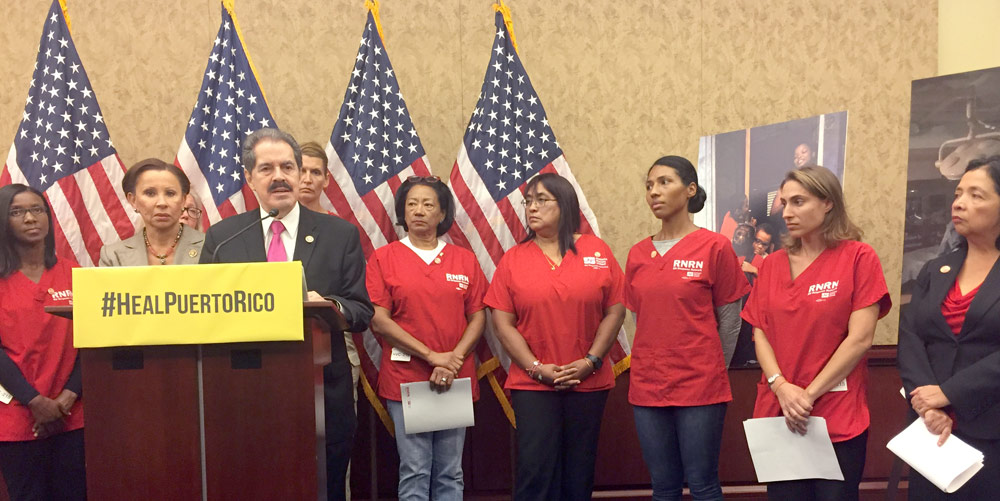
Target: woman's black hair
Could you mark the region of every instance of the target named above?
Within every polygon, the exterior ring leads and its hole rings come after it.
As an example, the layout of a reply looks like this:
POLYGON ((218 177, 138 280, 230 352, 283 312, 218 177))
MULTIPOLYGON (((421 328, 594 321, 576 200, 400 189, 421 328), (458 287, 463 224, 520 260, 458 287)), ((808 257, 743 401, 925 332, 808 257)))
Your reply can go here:
MULTIPOLYGON (((546 190, 554 196, 560 211, 558 227, 559 250, 562 257, 569 251, 576 253, 574 234, 579 231, 581 224, 580 207, 576 192, 569 181, 555 173, 545 173, 536 176, 529 180, 524 191, 525 195, 537 193, 537 185, 541 184, 546 190)), ((535 238, 535 232, 529 228, 527 236, 521 243, 527 242, 535 238)))
POLYGON ((130 167, 126 172, 122 180, 123 193, 135 193, 137 183, 140 176, 147 171, 167 171, 174 175, 178 181, 183 195, 186 196, 190 191, 191 184, 189 179, 181 169, 174 165, 155 158, 148 158, 138 162, 130 167))
POLYGON ((696 170, 690 161, 683 157, 671 155, 658 158, 647 171, 647 176, 654 166, 664 166, 673 168, 681 179, 685 186, 692 184, 696 184, 696 192, 694 196, 688 199, 688 213, 696 213, 703 209, 707 196, 705 191, 698 183, 698 179, 696 170))
POLYGON ((21 265, 20 256, 15 246, 15 239, 10 230, 10 218, 9 213, 10 207, 16 195, 27 192, 35 194, 41 199, 45 209, 49 230, 44 240, 45 249, 44 254, 44 264, 46 269, 52 268, 57 262, 55 251, 55 243, 51 208, 43 194, 37 190, 23 184, 11 184, 0 188, 0 235, 0 278, 5 278, 20 269, 21 265))
MULTIPOLYGON (((994 155, 984 159, 974 159, 969 162, 964 172, 968 172, 982 168, 986 170, 993 182, 995 192, 1000 196, 1000 156, 994 155)), ((1000 250, 1000 237, 999 236, 994 245, 1000 250)))
POLYGON ((403 227, 404 231, 409 231, 405 219, 405 209, 408 192, 415 186, 426 186, 432 189, 437 196, 440 209, 444 214, 444 218, 437 226, 436 235, 440 237, 449 231, 454 221, 455 215, 454 199, 451 190, 444 182, 434 177, 427 177, 419 178, 415 176, 403 182, 396 192, 394 201, 397 224, 403 227))

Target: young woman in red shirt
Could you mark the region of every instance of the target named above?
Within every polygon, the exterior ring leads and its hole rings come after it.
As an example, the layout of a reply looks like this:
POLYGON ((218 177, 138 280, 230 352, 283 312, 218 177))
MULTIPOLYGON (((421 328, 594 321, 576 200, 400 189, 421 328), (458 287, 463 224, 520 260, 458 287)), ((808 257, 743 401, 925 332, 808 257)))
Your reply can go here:
POLYGON ((0 189, 0 346, 0 384, 5 388, 0 405, 0 469, 4 476, 10 497, 14 501, 29 499, 86 499, 86 483, 84 461, 82 386, 77 351, 73 346, 71 320, 44 313, 44 306, 66 306, 72 304, 71 269, 78 266, 72 258, 56 257, 51 208, 40 192, 22 184, 11 184, 0 189))
POLYGON ((808 166, 788 172, 778 192, 788 230, 783 249, 771 254, 764 262, 742 315, 753 326, 756 352, 762 371, 754 411, 754 418, 783 416, 790 433, 809 434, 808 417, 824 417, 845 480, 800 480, 770 483, 767 487, 770 499, 856 500, 865 462, 869 420, 867 397, 868 375, 866 355, 872 343, 877 321, 892 307, 879 260, 872 247, 860 241, 861 232, 848 216, 839 179, 824 167, 808 166))
POLYGON ((689 160, 675 155, 659 158, 647 172, 645 200, 661 223, 660 231, 631 247, 626 267, 625 305, 636 314, 636 332, 633 346, 629 394, 644 460, 651 474, 654 500, 680 500, 685 479, 695 500, 722 500, 722 490, 717 472, 726 403, 732 400, 727 371, 739 333, 741 299, 751 288, 727 237, 693 225, 689 214, 702 210, 707 194, 698 184, 696 171, 689 160))

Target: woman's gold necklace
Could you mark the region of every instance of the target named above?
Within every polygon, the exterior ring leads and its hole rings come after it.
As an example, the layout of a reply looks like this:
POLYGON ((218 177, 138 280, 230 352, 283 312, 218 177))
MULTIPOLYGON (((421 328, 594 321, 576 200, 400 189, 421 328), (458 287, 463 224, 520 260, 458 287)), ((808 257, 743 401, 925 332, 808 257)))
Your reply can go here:
POLYGON ((183 232, 184 225, 181 224, 178 232, 170 248, 162 255, 156 253, 156 252, 152 247, 148 239, 146 227, 143 228, 143 236, 145 244, 148 250, 159 260, 161 265, 166 265, 166 259, 172 252, 175 248, 181 237, 183 232))

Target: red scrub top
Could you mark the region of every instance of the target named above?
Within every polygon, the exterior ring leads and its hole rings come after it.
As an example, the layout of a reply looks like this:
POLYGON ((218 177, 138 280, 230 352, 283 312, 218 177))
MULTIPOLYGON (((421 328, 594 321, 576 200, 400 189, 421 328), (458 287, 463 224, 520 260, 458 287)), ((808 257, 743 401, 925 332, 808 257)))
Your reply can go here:
MULTIPOLYGON (((54 267, 45 271, 37 284, 18 271, 0 281, 0 344, 7 355, 18 367, 28 382, 43 396, 54 398, 62 392, 74 366, 77 352, 73 345, 72 320, 45 313, 44 306, 67 306, 72 304, 71 269, 77 265, 70 259, 60 258, 54 267)), ((32 431, 34 419, 30 409, 13 398, 8 405, 0 404, 0 441, 22 441, 35 440, 32 431)), ((64 432, 84 428, 83 401, 79 398, 71 409, 71 415, 64 418, 66 424, 64 432)))
MULTIPOLYGON (((516 315, 516 328, 540 362, 562 365, 584 358, 592 346, 598 327, 605 315, 605 309, 623 302, 623 274, 609 247, 594 235, 581 235, 576 244, 577 252, 568 251, 559 265, 553 269, 538 245, 531 241, 520 244, 508 250, 500 261, 484 301, 486 306, 516 315)), ((606 355, 602 367, 575 387, 575 391, 596 391, 614 387, 613 367, 606 355)), ((552 387, 533 380, 524 369, 512 363, 505 385, 508 390, 555 391, 552 387)))
MULTIPOLYGON (((467 326, 467 316, 483 309, 482 299, 488 284, 473 253, 463 248, 450 244, 445 245, 435 259, 429 264, 402 242, 395 241, 376 250, 368 260, 366 276, 367 289, 372 303, 389 310, 391 317, 400 327, 436 352, 451 352, 461 339, 467 326)), ((382 352, 378 383, 378 395, 389 400, 401 401, 400 384, 429 380, 433 367, 415 355, 407 362, 390 360, 392 345, 381 338, 382 352)), ((468 355, 459 373, 458 378, 468 377, 472 379, 473 400, 479 399, 479 386, 476 382, 474 357, 468 355)))
POLYGON ((632 354, 629 403, 641 406, 687 406, 706 405, 731 401, 732 397, 715 314, 715 308, 738 300, 750 291, 750 286, 729 241, 723 236, 705 229, 699 229, 684 237, 662 256, 656 251, 651 238, 646 238, 631 248, 626 265, 625 305, 638 315, 632 354))
MULTIPOLYGON (((787 381, 804 388, 816 377, 846 337, 851 312, 879 303, 879 319, 889 312, 891 303, 878 257, 869 245, 855 241, 842 241, 835 247, 824 250, 795 280, 791 279, 787 251, 783 249, 771 254, 765 261, 742 314, 747 322, 763 330, 775 354, 780 371, 787 381)), ((847 377, 847 391, 829 391, 815 401, 811 415, 825 418, 832 441, 841 442, 858 436, 869 427, 870 419, 867 400, 868 370, 865 356, 847 377)), ((783 416, 777 398, 767 385, 763 373, 757 389, 754 418, 783 416)))

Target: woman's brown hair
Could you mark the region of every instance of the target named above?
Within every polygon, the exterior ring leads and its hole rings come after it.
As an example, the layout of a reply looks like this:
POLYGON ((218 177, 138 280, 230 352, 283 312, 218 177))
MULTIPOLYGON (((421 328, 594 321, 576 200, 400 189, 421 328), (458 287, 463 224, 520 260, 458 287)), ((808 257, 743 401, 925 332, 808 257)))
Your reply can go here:
MULTIPOLYGON (((811 194, 822 200, 831 202, 832 206, 825 216, 820 228, 821 236, 827 247, 833 248, 840 242, 846 240, 861 241, 862 233, 859 227, 852 222, 847 212, 842 189, 840 182, 830 170, 820 166, 810 165, 788 172, 781 184, 782 189, 788 181, 796 181, 811 194)), ((783 238, 784 247, 790 252, 798 251, 802 244, 801 239, 792 237, 786 234, 783 238)))

